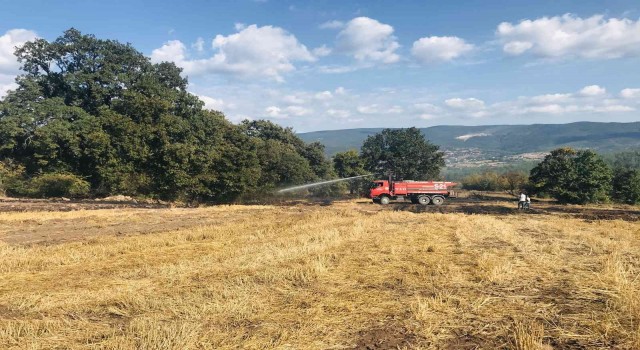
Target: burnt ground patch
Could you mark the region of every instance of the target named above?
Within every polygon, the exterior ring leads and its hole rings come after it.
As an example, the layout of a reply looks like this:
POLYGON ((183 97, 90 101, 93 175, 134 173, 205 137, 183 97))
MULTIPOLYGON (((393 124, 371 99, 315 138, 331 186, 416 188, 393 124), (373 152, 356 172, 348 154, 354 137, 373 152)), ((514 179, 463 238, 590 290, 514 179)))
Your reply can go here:
POLYGON ((442 206, 412 204, 404 201, 394 202, 386 206, 378 205, 365 200, 357 202, 364 209, 378 211, 390 210, 395 211, 406 211, 416 213, 458 213, 472 215, 495 215, 499 216, 512 215, 555 215, 568 216, 589 221, 608 220, 640 221, 640 210, 635 207, 626 206, 614 207, 602 207, 567 205, 563 205, 550 202, 533 202, 530 210, 518 210, 516 201, 505 201, 470 199, 464 199, 449 199, 442 206))
POLYGON ((398 324, 391 323, 380 326, 370 328, 358 332, 356 346, 351 349, 357 350, 390 349, 397 349, 409 347, 417 341, 418 337, 410 330, 406 327, 398 324))

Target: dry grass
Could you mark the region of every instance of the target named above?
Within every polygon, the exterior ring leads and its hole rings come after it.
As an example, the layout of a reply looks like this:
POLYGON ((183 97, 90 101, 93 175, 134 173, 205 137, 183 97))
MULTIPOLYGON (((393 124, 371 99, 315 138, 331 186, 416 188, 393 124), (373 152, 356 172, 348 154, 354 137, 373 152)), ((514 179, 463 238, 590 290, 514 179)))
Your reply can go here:
MULTIPOLYGON (((0 349, 222 349, 227 348, 284 349, 406 348, 411 349, 561 349, 566 348, 639 349, 640 341, 640 223, 615 220, 588 222, 573 218, 548 215, 471 215, 359 210, 354 203, 341 203, 332 206, 244 207, 157 210, 154 215, 217 216, 219 222, 151 234, 119 237, 109 235, 49 246, 0 245, 0 349)), ((47 225, 47 221, 103 221, 107 229, 110 220, 144 221, 145 210, 130 210, 0 214, 0 225, 35 220, 47 225)))

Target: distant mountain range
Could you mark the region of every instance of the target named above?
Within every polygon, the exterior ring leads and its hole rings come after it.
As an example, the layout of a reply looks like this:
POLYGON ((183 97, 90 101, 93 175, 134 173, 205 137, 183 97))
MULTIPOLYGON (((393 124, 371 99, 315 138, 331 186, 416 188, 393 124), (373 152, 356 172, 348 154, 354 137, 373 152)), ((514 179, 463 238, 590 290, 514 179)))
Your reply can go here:
MULTIPOLYGON (((450 155, 458 156, 466 154, 475 154, 474 159, 499 159, 516 155, 523 154, 547 152, 556 148, 565 146, 582 149, 587 148, 602 152, 614 152, 640 148, 640 122, 621 123, 577 122, 565 124, 503 125, 475 126, 437 126, 420 129, 431 142, 438 145, 450 155)), ((380 132, 383 128, 366 128, 322 131, 299 133, 300 137, 307 142, 319 141, 325 145, 327 154, 332 155, 338 152, 350 149, 359 149, 365 139, 370 135, 380 132)))

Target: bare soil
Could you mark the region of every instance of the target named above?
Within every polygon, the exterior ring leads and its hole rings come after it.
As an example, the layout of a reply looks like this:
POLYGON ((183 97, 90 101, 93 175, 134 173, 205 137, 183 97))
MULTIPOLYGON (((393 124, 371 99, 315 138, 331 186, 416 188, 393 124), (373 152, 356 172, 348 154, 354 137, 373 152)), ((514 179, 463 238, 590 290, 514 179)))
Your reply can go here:
POLYGON ((171 204, 162 203, 127 201, 113 201, 91 200, 75 200, 53 199, 34 199, 12 198, 0 198, 0 212, 53 211, 65 211, 86 210, 109 209, 136 208, 152 209, 155 208, 168 208, 171 204))
POLYGON ((0 201, 0 240, 10 244, 32 245, 37 244, 49 245, 90 239, 97 236, 127 236, 139 234, 149 234, 184 229, 199 226, 208 226, 244 220, 248 215, 256 214, 254 209, 236 210, 226 213, 216 209, 195 211, 190 208, 169 208, 165 205, 87 201, 70 202, 37 200, 0 201), (41 213, 18 219, 1 216, 2 212, 9 213, 23 212, 26 214, 41 213), (80 211, 76 214, 68 215, 72 211, 80 211))
POLYGON ((415 334, 404 326, 396 324, 387 324, 360 331, 358 334, 358 340, 354 350, 366 350, 389 349, 398 349, 405 348, 413 344, 417 338, 415 334))

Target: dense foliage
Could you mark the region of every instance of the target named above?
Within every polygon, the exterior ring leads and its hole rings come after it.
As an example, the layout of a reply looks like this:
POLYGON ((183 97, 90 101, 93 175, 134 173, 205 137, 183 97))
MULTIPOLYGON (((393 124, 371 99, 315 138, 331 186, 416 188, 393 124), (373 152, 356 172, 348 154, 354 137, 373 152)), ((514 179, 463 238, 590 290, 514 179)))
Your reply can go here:
POLYGON ((239 125, 244 134, 256 143, 256 152, 261 171, 258 183, 261 185, 257 192, 269 192, 276 188, 284 185, 297 184, 335 177, 331 163, 324 155, 324 146, 318 142, 310 143, 305 143, 295 134, 291 128, 285 128, 268 121, 260 120, 258 121, 245 121, 239 125))
POLYGON ((385 129, 379 133, 368 137, 364 142, 361 148, 361 156, 367 170, 380 176, 386 176, 390 174, 397 179, 414 180, 425 180, 434 179, 439 176, 440 168, 444 166, 444 157, 438 146, 430 143, 418 129, 413 127, 405 129, 385 129))
MULTIPOLYGON (((248 122, 240 126, 232 125, 221 113, 203 109, 203 103, 194 95, 187 92, 187 80, 180 75, 181 70, 172 63, 152 64, 149 59, 129 45, 110 40, 101 40, 71 28, 53 42, 40 39, 27 43, 16 51, 24 73, 15 80, 19 86, 0 102, 0 161, 15 164, 23 169, 24 181, 35 181, 45 174, 59 174, 72 175, 88 183, 92 195, 127 194, 172 199, 228 201, 243 193, 332 176, 331 164, 324 156, 324 150, 321 144, 305 144, 290 131, 266 122, 248 122)), ((4 181, 15 181, 13 174, 4 181)))
POLYGON ((524 161, 511 162, 508 164, 492 165, 490 166, 486 165, 474 167, 446 167, 442 169, 441 174, 442 179, 446 179, 448 181, 463 181, 463 179, 471 175, 480 174, 490 172, 494 172, 498 174, 503 174, 511 172, 529 174, 530 170, 538 165, 539 161, 534 161, 528 160, 524 161))
POLYGON ((614 170, 614 175, 612 185, 612 197, 615 201, 627 204, 640 204, 640 169, 627 169, 619 168, 614 170))
POLYGON ((545 193, 564 203, 572 203, 579 204, 601 202, 608 200, 611 187, 612 172, 602 158, 592 151, 588 150, 581 150, 577 151, 570 148, 561 148, 553 151, 537 166, 531 170, 530 179, 530 188, 533 193, 545 193))
MULTIPOLYGON (((333 158, 333 165, 338 177, 343 178, 364 175, 368 173, 364 168, 364 164, 362 159, 356 150, 350 150, 336 153, 333 158)), ((348 186, 350 193, 354 194, 364 190, 367 186, 369 180, 362 178, 349 181, 348 186)))
POLYGON ((465 189, 471 190, 490 191, 504 191, 510 194, 515 195, 521 191, 524 190, 528 182, 528 178, 527 174, 521 171, 510 171, 500 174, 495 171, 486 171, 484 172, 469 175, 462 179, 462 183, 465 189))
POLYGON ((615 154, 609 157, 607 157, 613 168, 612 197, 615 201, 628 204, 640 204, 640 151, 628 151, 615 154))

